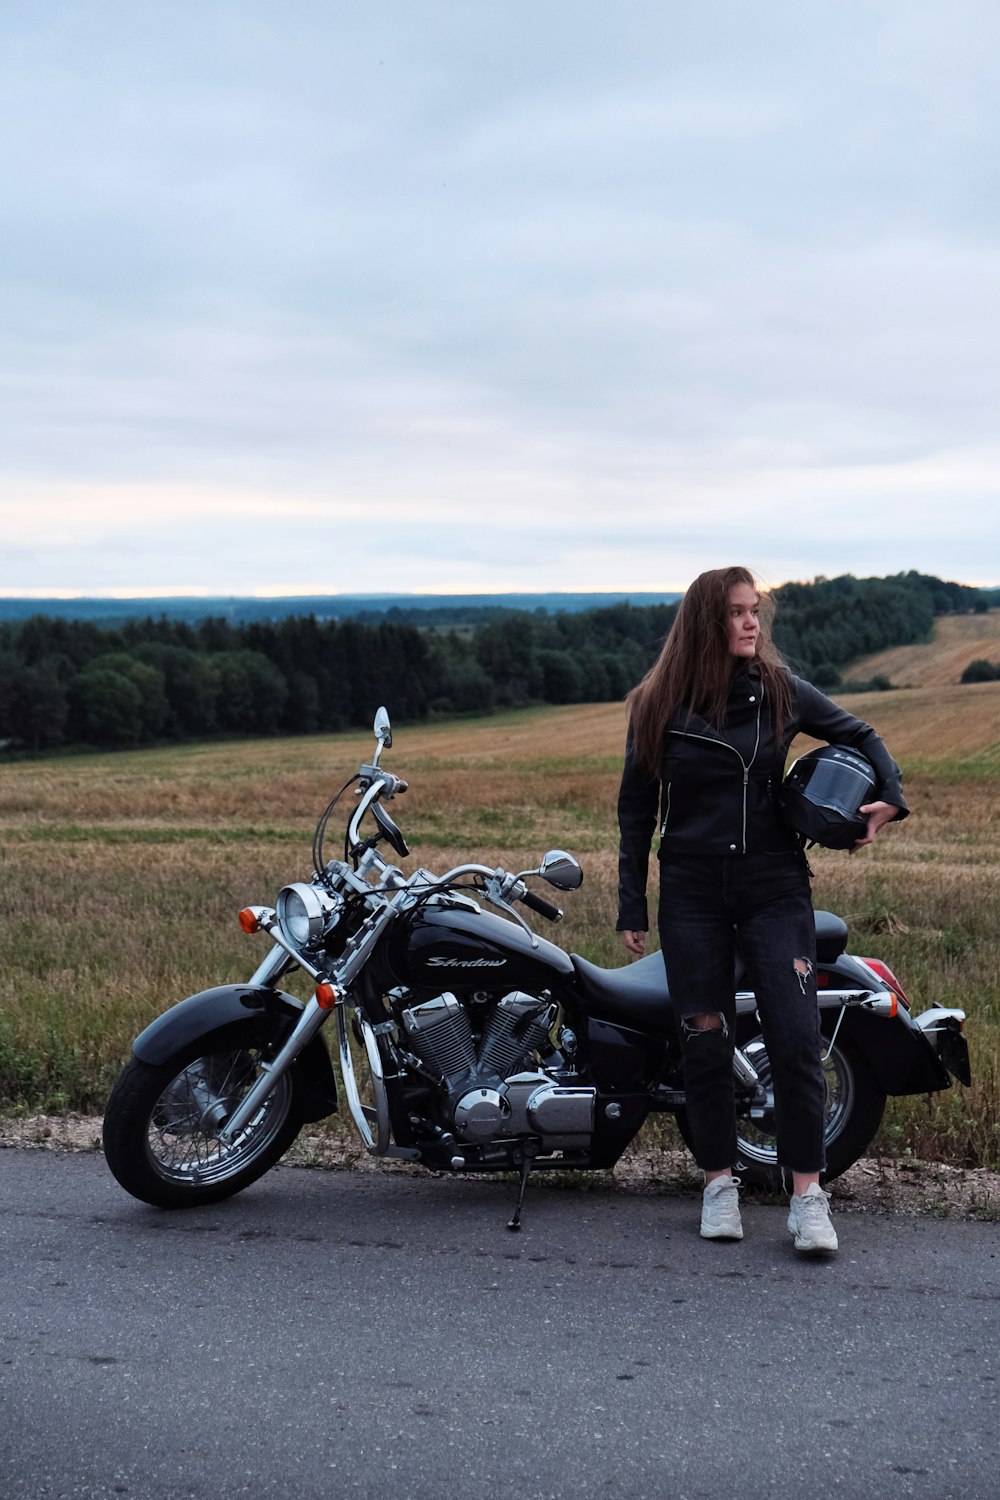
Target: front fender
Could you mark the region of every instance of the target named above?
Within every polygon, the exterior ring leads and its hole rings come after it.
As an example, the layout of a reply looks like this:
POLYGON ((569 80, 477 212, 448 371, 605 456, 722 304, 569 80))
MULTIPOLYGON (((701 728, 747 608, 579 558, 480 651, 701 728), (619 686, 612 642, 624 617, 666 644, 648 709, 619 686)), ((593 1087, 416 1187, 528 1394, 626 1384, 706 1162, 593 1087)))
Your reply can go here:
MULTIPOLYGON (((213 987, 184 999, 155 1019, 135 1040, 132 1052, 142 1061, 156 1067, 241 1043, 259 1045, 284 1042, 305 1008, 296 997, 268 987, 243 984, 213 987)), ((337 1110, 337 1089, 329 1054, 319 1034, 309 1042, 292 1066, 297 1101, 304 1122, 317 1120, 337 1110)))

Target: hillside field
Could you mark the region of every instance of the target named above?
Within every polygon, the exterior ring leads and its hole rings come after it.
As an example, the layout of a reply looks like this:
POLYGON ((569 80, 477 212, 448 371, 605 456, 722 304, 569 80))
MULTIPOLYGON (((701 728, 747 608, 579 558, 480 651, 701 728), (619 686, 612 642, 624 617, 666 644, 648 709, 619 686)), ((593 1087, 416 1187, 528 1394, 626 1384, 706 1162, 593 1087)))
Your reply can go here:
POLYGON ((941 616, 935 622, 933 639, 929 643, 890 648, 856 661, 842 674, 847 681, 870 682, 875 676, 885 676, 895 687, 940 687, 959 684, 962 673, 973 660, 1000 661, 1000 610, 995 609, 983 614, 941 616))
MULTIPOLYGON (((0 777, 0 1109, 98 1110, 135 1033, 170 1002, 211 984, 246 978, 266 951, 263 940, 243 936, 235 916, 248 902, 271 902, 280 884, 308 877, 313 823, 329 798, 373 747, 370 735, 348 735, 204 745, 7 764, 0 777)), ((918 1010, 938 1002, 966 1008, 975 1082, 972 1090, 890 1104, 881 1138, 883 1149, 993 1167, 1000 1157, 1000 942, 995 929, 1000 900, 997 793, 1000 776, 1000 682, 852 696, 848 707, 880 728, 904 770, 914 815, 856 857, 814 850, 815 904, 838 910, 852 926, 852 950, 882 956, 895 968, 918 1010)), ((615 933, 616 794, 625 731, 621 704, 525 711, 484 720, 397 728, 385 764, 410 780, 411 790, 393 805, 418 863, 440 870, 467 858, 523 869, 553 845, 576 851, 585 869, 585 886, 568 897, 559 942, 602 964, 619 964, 625 957, 615 933)))

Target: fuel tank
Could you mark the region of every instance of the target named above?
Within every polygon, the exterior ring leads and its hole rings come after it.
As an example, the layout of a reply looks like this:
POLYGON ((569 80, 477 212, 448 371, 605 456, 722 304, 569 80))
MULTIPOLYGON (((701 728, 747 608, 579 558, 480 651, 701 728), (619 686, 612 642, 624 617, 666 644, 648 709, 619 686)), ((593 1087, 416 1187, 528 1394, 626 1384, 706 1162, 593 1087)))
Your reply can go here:
POLYGON ((512 922, 490 913, 475 912, 465 907, 426 906, 395 924, 385 951, 394 984, 437 990, 521 989, 533 994, 571 979, 575 973, 570 958, 560 948, 538 936, 535 948, 527 934, 512 922))

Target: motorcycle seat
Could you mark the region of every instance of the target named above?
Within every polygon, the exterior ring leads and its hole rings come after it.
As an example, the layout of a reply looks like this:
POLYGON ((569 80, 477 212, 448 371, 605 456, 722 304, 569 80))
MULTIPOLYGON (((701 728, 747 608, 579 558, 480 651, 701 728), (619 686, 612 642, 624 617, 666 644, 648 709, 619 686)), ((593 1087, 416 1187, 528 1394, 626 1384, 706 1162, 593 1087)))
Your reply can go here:
POLYGON ((667 983, 662 953, 658 951, 627 965, 613 969, 604 969, 575 954, 570 954, 578 984, 590 1013, 597 1017, 649 1033, 668 1034, 674 1029, 673 1013, 667 983))
MULTIPOLYGON (((658 951, 631 963, 614 969, 604 969, 574 953, 570 955, 579 986, 591 1014, 635 1029, 658 1034, 669 1034, 673 1028, 673 1014, 662 954, 658 951)), ((818 909, 815 913, 817 956, 818 963, 832 964, 845 950, 848 932, 846 924, 837 914, 818 909)), ((737 990, 746 982, 746 967, 738 954, 733 982, 737 990)))

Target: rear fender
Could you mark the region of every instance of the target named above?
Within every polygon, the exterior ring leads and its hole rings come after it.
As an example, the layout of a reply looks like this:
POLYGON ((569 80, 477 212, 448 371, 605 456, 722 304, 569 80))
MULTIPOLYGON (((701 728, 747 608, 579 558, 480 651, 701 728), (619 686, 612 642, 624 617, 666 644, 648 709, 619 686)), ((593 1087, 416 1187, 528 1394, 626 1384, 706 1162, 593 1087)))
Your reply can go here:
MULTIPOLYGON (((914 1023, 907 1009, 901 1005, 895 1016, 885 1017, 856 1006, 849 1006, 841 1024, 844 1034, 852 1039, 863 1053, 880 1087, 890 1096, 935 1092, 951 1086, 951 1080, 932 1043, 914 1023)), ((830 988, 869 990, 884 989, 882 982, 864 962, 852 954, 841 953, 835 962, 820 966, 828 973, 830 988)), ((821 1023, 824 1033, 829 1036, 840 1015, 840 1008, 823 1006, 823 992, 820 988, 821 1023)))
MULTIPOLYGON (((880 1088, 888 1095, 908 1095, 940 1091, 951 1086, 949 1074, 927 1039, 902 1008, 892 1017, 884 1017, 856 1006, 847 1006, 837 1035, 849 1038, 862 1053, 880 1088)), ((827 1037, 831 1035, 841 1013, 836 1008, 821 1012, 821 1028, 827 1037)))
MULTIPOLYGON (((155 1066, 240 1044, 264 1045, 284 1041, 305 1009, 300 999, 269 987, 245 985, 221 985, 186 998, 158 1017, 139 1035, 132 1048, 137 1059, 155 1066)), ((305 1122, 321 1119, 337 1110, 337 1089, 329 1054, 320 1034, 311 1040, 292 1066, 298 1104, 305 1122)))

